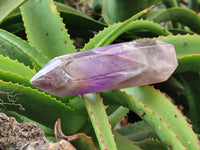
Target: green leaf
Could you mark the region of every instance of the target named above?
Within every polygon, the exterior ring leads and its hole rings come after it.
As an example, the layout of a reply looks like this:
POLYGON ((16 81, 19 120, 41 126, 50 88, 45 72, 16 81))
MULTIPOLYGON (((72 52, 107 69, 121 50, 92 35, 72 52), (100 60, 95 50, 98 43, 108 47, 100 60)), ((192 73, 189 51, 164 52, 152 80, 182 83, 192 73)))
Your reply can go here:
POLYGON ((38 51, 23 40, 16 36, 6 31, 0 29, 0 52, 5 56, 9 56, 10 58, 15 60, 16 59, 20 62, 30 66, 31 68, 33 63, 35 66, 36 64, 36 69, 38 70, 46 64, 49 60, 43 55, 38 51))
POLYGON ((150 126, 145 122, 143 121, 139 121, 141 122, 137 122, 132 124, 128 126, 123 127, 117 130, 119 133, 127 138, 132 141, 138 142, 143 140, 147 138, 157 138, 157 136, 150 126))
POLYGON ((136 87, 132 88, 124 89, 127 93, 124 93, 116 90, 114 91, 102 92, 101 95, 105 100, 109 99, 109 103, 114 102, 127 107, 135 112, 139 116, 147 122, 153 129, 162 142, 167 144, 169 149, 170 146, 174 149, 183 149, 183 144, 187 149, 191 148, 199 149, 198 141, 197 137, 192 130, 182 115, 162 93, 160 93, 151 87, 145 86, 141 87, 136 87), (133 95, 134 97, 130 96, 133 95))
POLYGON ((138 147, 139 146, 144 150, 167 150, 167 149, 162 142, 161 142, 157 139, 145 139, 145 140, 138 142, 137 143, 138 147))
POLYGON ((160 119, 152 110, 138 100, 124 92, 121 92, 117 90, 113 91, 110 91, 101 93, 101 95, 104 99, 104 101, 107 101, 108 98, 110 103, 112 102, 117 103, 120 105, 126 106, 127 107, 133 111, 139 116, 143 119, 151 126, 158 136, 163 143, 165 143, 167 148, 171 147, 171 148, 175 149, 179 149, 181 150, 184 148, 180 142, 179 139, 177 139, 176 135, 168 128, 167 124, 160 119), (111 98, 112 96, 112 100, 111 98))
POLYGON ((113 128, 126 116, 129 111, 130 110, 125 107, 121 106, 110 115, 109 116, 109 121, 112 128, 113 128))
POLYGON ((157 17, 152 21, 159 23, 162 22, 172 21, 177 22, 183 23, 182 24, 187 26, 193 31, 197 33, 200 33, 200 17, 193 11, 189 9, 177 7, 173 8, 168 9, 162 13, 157 17))
POLYGON ((8 82, 0 81, 0 94, 1 106, 4 105, 8 110, 17 112, 18 113, 29 118, 42 124, 52 129, 54 128, 54 124, 59 117, 62 121, 63 127, 63 132, 69 135, 76 133, 81 129, 84 127, 87 122, 87 118, 76 112, 68 106, 62 103, 57 101, 56 99, 49 96, 42 92, 40 92, 36 89, 34 89, 17 84, 12 84, 14 83, 8 82), (26 110, 20 110, 20 105, 26 110))
POLYGON ((95 145, 92 144, 91 141, 83 137, 81 138, 71 142, 75 147, 77 150, 94 150, 95 148, 94 149, 95 145))
MULTIPOLYGON (((138 32, 146 30, 150 32, 152 32, 158 35, 162 35, 166 36, 170 34, 172 34, 171 33, 163 28, 159 25, 150 21, 144 20, 138 20, 136 21, 135 21, 127 23, 120 23, 112 25, 109 26, 102 31, 95 35, 95 37, 90 40, 85 46, 83 49, 84 50, 91 49, 97 47, 109 45, 111 43, 120 35, 127 32, 134 36, 135 33, 133 33, 138 31, 138 32)), ((126 34, 125 36, 127 36, 126 34)))
POLYGON ((152 10, 148 12, 146 16, 148 20, 152 21, 152 20, 161 14, 161 13, 165 11, 165 9, 155 9, 157 10, 152 10))
POLYGON ((22 20, 21 14, 19 13, 17 13, 17 14, 6 17, 6 19, 0 24, 0 28, 16 35, 22 38, 22 39, 26 39, 26 36, 24 26, 22 20))
POLYGON ((156 4, 162 0, 159 0, 126 0, 120 1, 122 0, 103 0, 103 17, 105 21, 109 24, 112 24, 120 21, 122 22, 126 20, 142 10, 147 8, 151 6, 156 4))
POLYGON ((57 6, 61 16, 63 18, 63 22, 65 23, 67 28, 69 31, 69 32, 73 38, 80 37, 86 39, 88 39, 94 36, 94 32, 98 32, 98 31, 103 29, 106 25, 91 18, 82 14, 76 10, 71 8, 71 7, 58 3, 56 3, 57 6))
POLYGON ((18 61, 9 59, 9 57, 4 57, 0 55, 0 79, 7 82, 17 83, 21 85, 34 88, 29 82, 32 77, 36 74, 36 72, 23 64, 19 63, 18 61))
POLYGON ((102 9, 102 1, 104 0, 93 0, 91 4, 90 3, 90 8, 97 12, 100 12, 102 9))
POLYGON ((188 30, 173 28, 175 29, 169 29, 170 32, 174 35, 178 35, 178 34, 182 35, 191 34, 189 35, 194 35, 195 33, 190 30, 188 30))
POLYGON ((61 3, 65 3, 67 1, 63 0, 54 0, 61 3))
POLYGON ((86 110, 84 101, 82 100, 83 99, 79 97, 81 96, 77 96, 73 97, 70 97, 72 98, 68 97, 61 97, 57 99, 59 100, 63 103, 64 103, 68 106, 72 108, 77 112, 78 112, 83 115, 83 116, 88 117, 88 115, 87 110, 86 110), (66 98, 70 98, 68 99, 70 100, 66 100, 66 98))
POLYGON ((167 8, 174 7, 178 7, 178 4, 176 0, 162 0, 162 2, 167 8))
POLYGON ((117 150, 116 144, 114 140, 113 133, 112 135, 111 127, 109 123, 108 118, 105 111, 105 107, 103 104, 102 100, 99 95, 95 94, 85 94, 83 97, 84 101, 85 99, 85 104, 91 121, 94 129, 101 149, 108 149, 117 150))
POLYGON ((191 54, 193 55, 186 56, 188 55, 181 57, 178 58, 178 63, 179 65, 175 72, 176 73, 178 73, 190 71, 198 71, 199 73, 200 69, 200 61, 199 63, 200 58, 200 54, 193 54, 195 55, 191 54))
POLYGON ((195 135, 193 131, 182 115, 178 110, 163 94, 151 87, 147 86, 143 86, 141 87, 137 87, 126 89, 125 89, 128 93, 133 95, 134 97, 138 99, 156 114, 161 120, 167 124, 172 132, 177 135, 179 140, 181 141, 182 145, 188 149, 199 149, 200 147, 198 143, 199 142, 196 135, 195 135))
MULTIPOLYGON (((94 36, 94 32, 98 32, 98 31, 103 29, 106 25, 91 18, 85 15, 73 8, 61 3, 55 2, 54 2, 60 14, 63 19, 64 24, 66 24, 66 28, 67 28, 72 38, 76 38, 78 37, 86 39, 92 38, 94 36)), ((0 23, 0 28, 6 30, 19 36, 25 38, 25 31, 20 12, 15 12, 15 13, 7 17, 1 25, 0 23)))
POLYGON ((176 52, 176 53, 178 60, 178 67, 175 72, 176 73, 184 72, 189 71, 200 71, 200 60, 199 62, 200 56, 200 48, 199 50, 200 45, 199 40, 200 42, 200 36, 196 35, 177 35, 177 36, 159 37, 154 40, 160 40, 171 44, 174 45, 176 52))
POLYGON ((193 128, 196 133, 200 133, 200 127, 199 129, 200 123, 200 115, 199 117, 200 111, 200 103, 199 99, 200 95, 200 86, 199 88, 200 80, 200 76, 198 72, 184 72, 186 73, 179 74, 180 81, 184 87, 184 91, 189 107, 189 117, 191 121, 192 125, 193 128))
POLYGON ((193 10, 198 13, 199 11, 198 5, 199 6, 198 0, 188 0, 188 8, 193 10))
POLYGON ((54 1, 54 3, 56 6, 59 12, 60 11, 67 12, 72 14, 77 15, 83 16, 88 18, 90 18, 86 16, 79 11, 65 4, 58 2, 54 1))
POLYGON ((3 30, 0 30, 0 54, 4 56, 5 57, 7 57, 7 55, 10 59, 15 60, 17 59, 20 63, 24 63, 27 66, 31 66, 29 67, 33 68, 33 64, 29 56, 25 53, 24 53, 22 49, 18 47, 19 46, 15 43, 12 43, 17 41, 12 41, 9 39, 2 36, 2 33, 5 31, 1 32, 3 30))
POLYGON ((67 26, 70 25, 70 27, 77 28, 79 30, 78 28, 85 28, 89 30, 90 28, 90 30, 94 30, 98 31, 99 29, 103 29, 106 25, 89 17, 85 15, 79 11, 69 6, 56 2, 54 2, 57 7, 58 10, 61 14, 62 19, 63 17, 63 22, 65 22, 67 26), (79 24, 80 23, 82 24, 79 24))
POLYGON ((0 79, 4 81, 8 82, 12 81, 11 82, 20 84, 21 85, 34 88, 29 82, 30 80, 29 78, 21 76, 17 74, 14 74, 9 72, 5 72, 0 69, 0 79))
POLYGON ((0 14, 0 23, 4 20, 6 16, 7 16, 14 10, 26 1, 27 0, 0 0, 0 11, 1 9, 0 14))
POLYGON ((63 55, 69 53, 76 52, 76 50, 71 41, 64 24, 63 24, 62 20, 57 11, 56 7, 53 2, 52 0, 43 0, 41 1, 29 1, 24 4, 21 8, 21 11, 26 31, 28 39, 31 45, 32 45, 43 52, 42 53, 51 59, 57 56, 63 55))
POLYGON ((128 20, 122 23, 115 24, 111 25, 103 30, 103 31, 100 32, 93 38, 87 43, 83 49, 83 50, 92 49, 92 48, 104 46, 109 44, 114 41, 117 37, 128 30, 130 30, 130 26, 127 25, 129 25, 135 20, 139 17, 145 13, 146 13, 147 10, 144 10, 134 16, 128 20))
POLYGON ((17 74, 21 76, 25 76, 29 78, 29 79, 33 77, 36 73, 36 72, 23 64, 19 63, 18 61, 9 59, 9 57, 5 57, 0 55, 0 70, 1 70, 5 72, 9 72, 17 74))
POLYGON ((117 145, 118 150, 143 150, 141 148, 136 145, 135 144, 135 143, 129 140, 123 136, 118 133, 119 132, 113 131, 117 145))

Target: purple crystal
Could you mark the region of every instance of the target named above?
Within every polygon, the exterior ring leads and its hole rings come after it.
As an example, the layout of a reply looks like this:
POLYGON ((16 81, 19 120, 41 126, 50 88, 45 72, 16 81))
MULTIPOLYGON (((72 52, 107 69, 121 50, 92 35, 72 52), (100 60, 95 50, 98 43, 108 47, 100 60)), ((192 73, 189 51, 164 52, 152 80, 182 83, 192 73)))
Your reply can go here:
POLYGON ((168 79, 178 65, 175 52, 173 45, 161 41, 147 40, 140 40, 142 41, 129 42, 111 45, 97 48, 81 52, 69 54, 54 58, 47 64, 32 78, 30 82, 36 87, 44 91, 57 96, 68 96, 99 92, 104 91, 123 88, 134 86, 138 86, 162 82, 168 79))

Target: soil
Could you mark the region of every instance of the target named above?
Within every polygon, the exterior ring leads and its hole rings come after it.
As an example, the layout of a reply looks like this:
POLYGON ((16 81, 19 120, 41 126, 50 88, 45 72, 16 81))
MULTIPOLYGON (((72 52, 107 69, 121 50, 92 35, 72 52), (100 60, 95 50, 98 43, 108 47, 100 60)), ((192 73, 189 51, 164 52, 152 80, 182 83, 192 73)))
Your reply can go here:
POLYGON ((39 126, 33 123, 18 123, 15 118, 11 117, 7 117, 4 113, 0 113, 0 150, 76 150, 71 144, 71 143, 65 140, 62 140, 57 143, 53 143, 47 140, 44 133, 39 127, 39 126))

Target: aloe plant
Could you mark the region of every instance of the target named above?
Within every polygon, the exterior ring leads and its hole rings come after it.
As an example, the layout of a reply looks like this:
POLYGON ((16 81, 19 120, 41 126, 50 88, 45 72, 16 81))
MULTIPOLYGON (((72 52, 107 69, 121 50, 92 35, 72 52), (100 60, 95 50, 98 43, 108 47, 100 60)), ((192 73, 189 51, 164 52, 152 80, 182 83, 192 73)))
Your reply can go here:
MULTIPOLYGON (((167 149, 180 150, 199 150, 200 146, 198 136, 200 134, 199 99, 200 44, 199 39, 200 17, 197 15, 199 2, 195 0, 182 1, 170 0, 148 0, 120 1, 94 0, 90 6, 93 14, 102 14, 102 16, 95 15, 87 16, 84 13, 65 5, 63 1, 55 2, 51 0, 26 0, 28 1, 17 0, 14 2, 0 0, 0 102, 0 111, 14 116, 20 121, 35 122, 45 131, 47 139, 56 140, 53 131, 55 122, 59 118, 62 122, 62 130, 65 135, 70 135, 82 132, 92 137, 95 147, 89 141, 81 139, 72 142, 77 149, 106 149, 110 150, 119 149, 148 150, 152 149, 161 150, 167 149), (57 97, 37 89, 29 83, 30 79, 51 59, 58 56, 83 51, 116 43, 139 40, 142 39, 147 39, 163 41, 174 45, 179 66, 167 81, 153 86, 130 87, 130 88, 83 95, 79 95, 64 97, 57 97), (142 120, 118 129, 114 128, 130 110, 136 113, 142 120)), ((82 3, 80 7, 84 6, 82 3)))

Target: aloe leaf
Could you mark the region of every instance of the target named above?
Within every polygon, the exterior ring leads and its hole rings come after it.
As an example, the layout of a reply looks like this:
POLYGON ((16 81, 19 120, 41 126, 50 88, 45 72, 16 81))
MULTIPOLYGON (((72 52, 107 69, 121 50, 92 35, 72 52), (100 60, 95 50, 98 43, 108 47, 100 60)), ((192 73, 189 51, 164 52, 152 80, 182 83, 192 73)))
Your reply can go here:
POLYGON ((145 140, 135 143, 144 150, 167 150, 167 149, 162 142, 161 142, 157 139, 145 139, 145 140))
POLYGON ((110 115, 109 116, 109 122, 112 128, 113 128, 125 117, 123 116, 127 116, 126 115, 129 111, 129 109, 125 107, 121 106, 110 115))
POLYGON ((93 38, 87 43, 83 49, 83 50, 92 49, 92 48, 104 46, 109 44, 121 34, 125 32, 127 30, 123 29, 130 24, 133 20, 135 20, 142 15, 148 11, 146 10, 144 10, 142 11, 131 18, 123 23, 114 24, 106 28, 102 31, 100 32, 93 38))
POLYGON ((25 29, 24 28, 21 15, 19 12, 18 14, 6 17, 6 19, 0 24, 0 28, 16 35, 19 37, 23 38, 21 39, 26 39, 25 29))
MULTIPOLYGON (((77 26, 77 24, 75 24, 75 21, 77 21, 81 23, 81 21, 83 21, 85 22, 81 24, 86 28, 91 29, 93 29, 91 30, 102 28, 106 26, 106 25, 91 18, 85 15, 79 11, 71 7, 61 3, 55 2, 54 2, 57 7, 58 10, 61 14, 61 16, 67 16, 62 18, 67 21, 63 21, 70 24, 71 24, 72 21, 73 24, 69 26, 72 26, 74 25, 77 26), (88 26, 87 27, 87 22, 90 25, 88 26), (77 20, 78 17, 81 20, 77 20)), ((82 28, 82 26, 78 26, 81 28, 82 28)))
POLYGON ((153 139, 158 138, 158 137, 153 130, 147 123, 143 121, 138 121, 140 122, 136 122, 130 125, 123 127, 122 127, 119 129, 117 129, 117 132, 124 136, 128 139, 135 142, 143 141, 145 139, 151 139, 149 138, 153 139))
POLYGON ((120 1, 122 0, 103 0, 103 8, 102 6, 103 12, 103 17, 105 21, 109 24, 112 24, 120 21, 124 21, 127 19, 131 17, 137 13, 153 5, 157 4, 160 0, 126 0, 120 1))
MULTIPOLYGON (((178 7, 178 2, 175 0, 162 0, 162 3, 168 8, 174 7, 178 7)), ((180 24, 176 22, 172 22, 173 27, 176 28, 181 28, 181 25, 180 24)))
POLYGON ((91 49, 97 47, 105 46, 110 44, 111 43, 120 35, 128 31, 146 30, 157 34, 166 36, 171 34, 170 32, 163 28, 159 25, 150 21, 144 20, 130 21, 135 18, 131 18, 131 20, 127 20, 126 22, 122 23, 114 24, 109 26, 102 31, 101 31, 93 38, 87 43, 83 49, 84 50, 91 49))
POLYGON ((167 8, 174 7, 178 7, 178 4, 176 0, 162 0, 162 2, 167 8))
POLYGON ((174 35, 179 35, 177 34, 184 35, 188 35, 186 34, 194 35, 195 33, 189 30, 179 29, 176 28, 172 29, 167 29, 174 35))
POLYGON ((145 105, 143 104, 138 100, 124 92, 121 92, 116 90, 114 91, 105 92, 101 93, 101 95, 107 102, 107 98, 111 97, 112 94, 112 99, 109 99, 109 101, 112 101, 119 104, 127 107, 133 111, 139 116, 143 119, 151 126, 158 136, 162 142, 166 144, 165 146, 168 148, 177 149, 181 149, 179 150, 185 149, 177 138, 175 134, 168 128, 167 124, 161 120, 160 119, 154 112, 145 105))
POLYGON ((64 103, 68 106, 72 108, 77 112, 81 113, 83 116, 88 117, 88 115, 87 110, 86 110, 84 101, 79 97, 81 96, 76 96, 72 98, 70 98, 67 102, 65 96, 62 100, 61 99, 62 98, 58 99, 59 101, 60 99, 63 104, 64 103))
POLYGON ((179 73, 189 71, 195 71, 199 72, 200 70, 200 61, 199 63, 200 58, 200 54, 195 54, 193 55, 194 54, 187 56, 179 57, 178 60, 179 65, 175 72, 175 73, 179 73))
POLYGON ((100 12, 102 9, 102 4, 103 0, 93 0, 91 4, 90 3, 90 8, 96 12, 100 12))
POLYGON ((200 49, 199 51, 200 43, 199 44, 200 37, 197 35, 179 35, 175 36, 161 37, 156 38, 156 40, 160 40, 171 44, 174 45, 176 52, 176 53, 178 60, 178 67, 175 72, 176 73, 190 71, 200 71, 200 61, 199 63, 200 55, 200 49))
POLYGON ((151 21, 158 16, 163 12, 166 10, 164 9, 155 9, 157 10, 152 10, 148 12, 146 16, 147 20, 151 21))
POLYGON ((79 139, 78 139, 74 141, 70 142, 76 147, 77 150, 95 150, 95 145, 91 143, 91 141, 85 138, 81 138, 79 139))
POLYGON ((85 104, 91 121, 95 131, 98 141, 99 144, 101 149, 108 149, 117 150, 116 144, 114 140, 113 133, 112 135, 111 127, 108 120, 108 116, 107 116, 105 111, 105 107, 103 104, 102 100, 99 95, 95 94, 85 94, 83 97, 84 101, 85 99, 85 104))
POLYGON ((51 59, 57 56, 63 55, 69 53, 76 52, 76 50, 71 41, 64 24, 63 24, 62 20, 57 11, 56 7, 53 2, 52 0, 44 0, 42 1, 29 1, 24 4, 21 8, 21 11, 26 31, 28 39, 31 45, 35 46, 37 49, 42 51, 44 55, 45 55, 51 59))
POLYGON ((189 148, 188 149, 192 148, 199 149, 198 140, 196 136, 192 130, 186 122, 184 118, 181 114, 163 94, 150 87, 144 86, 142 87, 137 87, 133 88, 125 89, 128 94, 118 91, 113 91, 105 92, 101 93, 101 97, 102 95, 105 101, 108 98, 112 97, 113 98, 108 101, 113 101, 129 108, 135 112, 151 126, 159 137, 162 142, 167 144, 168 149, 170 147, 174 149, 182 149, 185 147, 189 148), (130 96, 133 95, 134 97, 130 96), (137 99, 133 98, 136 97, 137 99), (176 125, 179 124, 178 126, 176 125))
POLYGON ((93 37, 94 33, 94 32, 98 32, 98 31, 103 29, 106 25, 96 21, 90 18, 83 15, 78 15, 71 12, 64 11, 60 10, 62 11, 59 11, 61 16, 63 19, 63 21, 66 25, 67 29, 68 29, 71 36, 74 37, 80 37, 85 39, 89 39, 89 38, 93 37))
POLYGON ((139 146, 135 145, 135 143, 129 140, 123 136, 118 133, 117 131, 113 131, 117 145, 118 150, 142 150, 139 146))
POLYGON ((82 16, 83 16, 87 17, 84 15, 79 11, 65 4, 55 1, 54 0, 54 4, 56 5, 58 11, 70 12, 70 13, 82 16))
POLYGON ((199 113, 200 108, 200 104, 199 100, 200 94, 199 89, 200 91, 199 83, 200 85, 200 77, 198 72, 186 72, 178 75, 182 84, 184 87, 184 91, 189 107, 189 117, 192 123, 194 131, 197 133, 200 133, 200 128, 199 130, 200 122, 199 113))
POLYGON ((62 128, 65 133, 70 135, 71 134, 77 133, 77 131, 81 129, 86 123, 87 122, 87 118, 76 112, 68 106, 62 103, 57 101, 56 99, 49 96, 42 92, 40 92, 36 89, 34 89, 9 82, 0 81, 0 93, 1 105, 2 107, 2 102, 6 108, 11 111, 14 111, 20 114, 40 123, 52 129, 54 128, 54 124, 59 117, 62 120, 63 128, 62 128), (26 110, 20 110, 19 108, 20 106, 24 108, 26 110), (8 103, 7 105, 5 104, 8 103))
POLYGON ((18 47, 16 47, 18 46, 14 44, 16 43, 11 43, 13 42, 3 37, 2 36, 1 31, 0 33, 0 54, 4 56, 5 57, 7 56, 13 60, 17 60, 16 59, 21 63, 23 63, 27 66, 31 66, 29 67, 33 68, 33 64, 29 56, 25 53, 18 47))
POLYGON ((20 63, 16 60, 12 60, 8 58, 10 57, 5 57, 0 55, 0 79, 7 82, 11 82, 21 84, 21 85, 34 88, 29 82, 32 77, 36 74, 36 72, 28 67, 20 63))
POLYGON ((36 72, 23 64, 19 63, 18 61, 9 59, 9 57, 5 57, 0 55, 0 69, 3 71, 8 72, 15 73, 22 76, 27 76, 29 79, 33 77, 36 73, 36 72))
POLYGON ((92 37, 93 37, 94 31, 98 32, 98 31, 103 29, 106 25, 91 18, 85 15, 73 8, 63 4, 56 2, 54 2, 57 7, 58 11, 59 11, 61 16, 63 19, 63 21, 66 25, 67 29, 68 29, 71 36, 74 37, 79 37, 88 39, 92 37))
POLYGON ((63 0, 54 0, 61 3, 65 3, 67 1, 63 0))
MULTIPOLYGON (((60 14, 63 19, 63 21, 66 25, 67 29, 68 29, 71 36, 73 38, 79 37, 88 39, 94 36, 94 32, 98 32, 98 31, 103 29, 106 25, 93 19, 88 17, 89 16, 84 15, 80 12, 68 6, 61 3, 55 2, 54 2, 60 14)), ((26 37, 25 34, 24 28, 21 15, 20 12, 16 12, 16 13, 11 15, 6 18, 2 24, 0 24, 0 28, 8 31, 17 35, 21 37, 21 36, 26 37)))
POLYGON ((5 72, 0 69, 0 79, 4 81, 8 82, 12 81, 11 82, 20 84, 21 85, 34 88, 29 82, 30 80, 29 78, 21 76, 15 73, 15 74, 9 72, 5 72))
POLYGON ((0 11, 1 9, 0 14, 0 24, 3 20, 3 18, 4 20, 6 16, 7 16, 14 10, 25 2, 27 0, 0 0, 0 11))
POLYGON ((180 141, 181 141, 182 145, 188 149, 199 149, 200 147, 200 145, 197 143, 199 142, 196 135, 194 133, 192 129, 188 124, 185 119, 182 115, 172 103, 161 93, 155 90, 154 88, 146 86, 142 86, 144 87, 137 87, 126 89, 125 89, 128 93, 133 95, 134 97, 138 99, 144 104, 152 110, 153 110, 156 115, 169 126, 170 130, 175 133, 180 141))
POLYGON ((200 33, 200 27, 199 29, 200 23, 200 17, 193 11, 189 9, 177 7, 173 8, 168 9, 162 13, 152 21, 159 23, 162 22, 170 21, 179 22, 187 26, 192 30, 197 33, 200 33))
POLYGON ((146 30, 150 32, 154 33, 161 36, 161 35, 166 36, 170 35, 172 33, 170 32, 159 25, 151 21, 143 20, 138 20, 136 21, 135 21, 129 24, 126 29, 128 32, 129 30, 133 31, 131 30, 135 31, 146 30))
MULTIPOLYGON (((172 87, 173 87, 177 89, 183 90, 184 88, 182 84, 183 83, 181 83, 173 76, 171 76, 165 83, 167 84, 164 84, 172 87)), ((162 84, 162 83, 161 82, 161 84, 162 84)))
MULTIPOLYGON (((117 109, 119 109, 121 106, 118 105, 106 105, 106 112, 109 117, 111 114, 114 113, 117 109)), ((122 106, 123 107, 123 106, 122 106)))
POLYGON ((30 66, 31 68, 32 66, 32 64, 36 65, 38 70, 46 64, 49 60, 43 55, 38 51, 23 40, 16 36, 4 30, 1 30, 0 28, 0 42, 1 44, 0 49, 2 49, 2 51, 1 51, 4 56, 9 56, 10 58, 15 60, 16 59, 20 62, 30 66))
POLYGON ((188 8, 193 10, 198 13, 199 11, 199 7, 198 9, 199 3, 198 5, 198 0, 188 0, 188 8))

